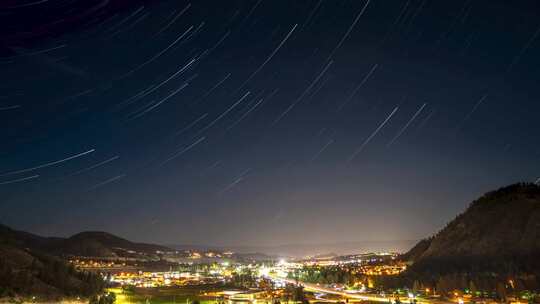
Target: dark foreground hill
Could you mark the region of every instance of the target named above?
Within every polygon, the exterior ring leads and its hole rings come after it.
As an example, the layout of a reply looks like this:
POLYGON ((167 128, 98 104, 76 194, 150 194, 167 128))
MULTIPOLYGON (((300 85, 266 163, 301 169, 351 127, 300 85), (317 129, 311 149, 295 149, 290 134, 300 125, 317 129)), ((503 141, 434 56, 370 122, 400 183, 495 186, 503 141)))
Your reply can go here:
MULTIPOLYGON (((0 236, 0 298, 30 295, 36 296, 40 299, 54 299, 66 297, 89 297, 98 293, 102 290, 104 283, 98 275, 78 271, 59 258, 20 245, 24 242, 16 237, 17 233, 12 233, 6 227, 2 227, 2 233, 0 236)), ((20 235, 25 240, 26 235, 20 235)))
POLYGON ((98 293, 102 290, 104 283, 100 277, 92 273, 77 271, 62 258, 73 256, 82 257, 156 259, 157 252, 170 251, 171 249, 158 245, 135 243, 104 232, 83 232, 68 238, 54 238, 38 236, 30 233, 14 230, 0 224, 0 298, 30 295, 46 299, 53 299, 67 297, 89 297, 98 293))
POLYGON ((500 265, 495 269, 486 269, 498 272, 503 271, 538 271, 538 266, 531 257, 540 257, 540 187, 533 184, 515 184, 486 194, 473 202, 464 213, 460 214, 443 229, 430 239, 423 240, 404 256, 408 259, 413 261, 417 268, 426 263, 434 264, 438 261, 454 261, 455 267, 462 263, 465 268, 469 262, 475 263, 468 266, 483 266, 489 267, 489 262, 484 260, 504 260, 514 263, 505 268, 500 265))
POLYGON ((464 213, 460 214, 443 229, 430 238, 420 241, 408 252, 401 257, 411 264, 405 273, 395 280, 388 280, 398 285, 425 286, 436 288, 444 293, 454 290, 480 290, 502 294, 508 291, 540 290, 540 186, 533 184, 515 184, 488 193, 471 203, 464 213))

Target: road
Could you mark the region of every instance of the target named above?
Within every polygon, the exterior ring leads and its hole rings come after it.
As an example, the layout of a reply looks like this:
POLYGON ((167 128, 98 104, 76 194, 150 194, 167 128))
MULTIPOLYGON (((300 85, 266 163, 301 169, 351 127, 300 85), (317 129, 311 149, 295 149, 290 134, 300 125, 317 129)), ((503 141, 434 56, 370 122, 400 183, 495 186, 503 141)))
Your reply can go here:
MULTIPOLYGON (((331 288, 325 287, 315 284, 298 281, 290 279, 282 278, 272 277, 272 279, 282 281, 288 283, 295 284, 297 283, 303 286, 305 290, 310 291, 339 295, 345 298, 363 300, 368 301, 390 303, 395 298, 391 297, 384 297, 379 295, 373 294, 354 294, 348 293, 338 290, 331 288)), ((416 299, 416 303, 421 304, 455 304, 455 302, 436 300, 416 299)), ((399 299, 403 303, 412 303, 412 301, 408 298, 403 297, 399 299)))

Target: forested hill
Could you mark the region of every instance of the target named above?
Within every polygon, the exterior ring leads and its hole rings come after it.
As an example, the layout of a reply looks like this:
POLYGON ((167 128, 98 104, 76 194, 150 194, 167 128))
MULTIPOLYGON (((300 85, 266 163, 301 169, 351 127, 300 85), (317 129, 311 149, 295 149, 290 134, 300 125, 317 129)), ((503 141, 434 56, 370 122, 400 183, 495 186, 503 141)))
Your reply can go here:
POLYGON ((421 242, 404 256, 416 264, 431 260, 450 260, 472 258, 504 258, 533 256, 540 253, 540 187, 534 184, 514 184, 486 194, 471 203, 465 212, 459 215, 443 229, 431 238, 421 242))
MULTIPOLYGON (((33 236, 29 234, 19 233, 2 226, 0 236, 0 298, 12 298, 18 296, 36 296, 38 300, 57 299, 67 297, 89 297, 100 292, 104 286, 104 282, 98 275, 78 271, 61 259, 24 246, 33 236)), ((33 241, 40 242, 39 237, 33 241)))
POLYGON ((159 245, 132 242, 106 232, 93 231, 83 232, 79 233, 67 238, 49 237, 44 237, 21 231, 14 230, 0 224, 0 239, 9 240, 21 247, 33 249, 53 255, 58 256, 74 256, 97 257, 126 257, 146 259, 156 258, 158 252, 174 251, 172 249, 159 245))
POLYGON ((173 251, 172 249, 158 245, 132 242, 127 240, 105 232, 97 232, 92 231, 88 232, 83 232, 57 242, 53 249, 57 254, 83 256, 108 257, 124 257, 147 258, 152 258, 159 252, 173 251))
POLYGON ((83 232, 67 238, 43 237, 29 233, 12 229, 6 226, 0 225, 0 298, 29 295, 50 299, 66 297, 88 297, 100 292, 105 285, 99 276, 92 274, 75 270, 71 265, 66 264, 64 257, 74 256, 93 257, 105 257, 118 258, 129 257, 141 259, 156 259, 157 252, 168 251, 172 249, 158 245, 131 242, 108 233, 102 232, 83 232))
POLYGON ((495 292, 503 299, 506 292, 524 292, 528 290, 540 290, 540 214, 540 186, 533 184, 521 184, 512 185, 487 193, 471 203, 464 213, 460 214, 443 229, 433 236, 421 241, 408 252, 402 256, 403 260, 408 261, 410 265, 405 273, 395 278, 383 278, 383 284, 399 286, 424 286, 436 289, 442 293, 458 290, 477 290, 487 292, 495 292))

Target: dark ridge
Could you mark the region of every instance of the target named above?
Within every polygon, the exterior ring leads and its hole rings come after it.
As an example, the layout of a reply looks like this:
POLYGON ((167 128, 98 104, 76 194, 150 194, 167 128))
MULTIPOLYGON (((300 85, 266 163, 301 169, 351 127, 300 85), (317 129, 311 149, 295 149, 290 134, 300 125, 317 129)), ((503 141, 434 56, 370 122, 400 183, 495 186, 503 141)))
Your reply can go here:
POLYGON ((529 274, 536 275, 540 274, 540 263, 537 258, 540 254, 540 186, 530 183, 518 183, 489 192, 472 202, 468 208, 432 237, 421 241, 401 257, 412 264, 404 275, 426 275, 435 276, 456 273, 489 273, 502 275, 519 274, 529 274))
POLYGON ((104 286, 104 282, 99 275, 86 272, 79 271, 59 258, 39 250, 38 248, 44 248, 48 238, 43 238, 29 233, 13 230, 0 224, 0 298, 11 298, 19 296, 37 296, 39 300, 55 300, 67 297, 83 297, 88 298, 101 292, 104 286))

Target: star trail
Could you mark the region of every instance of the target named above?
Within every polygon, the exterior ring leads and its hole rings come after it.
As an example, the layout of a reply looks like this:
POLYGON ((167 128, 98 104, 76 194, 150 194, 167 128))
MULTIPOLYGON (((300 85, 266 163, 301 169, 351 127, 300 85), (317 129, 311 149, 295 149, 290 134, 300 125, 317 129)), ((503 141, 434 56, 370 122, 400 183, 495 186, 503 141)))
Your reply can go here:
POLYGON ((540 174, 540 85, 539 4, 535 1, 444 1, 414 0, 390 2, 373 0, 255 1, 51 1, 8 1, 0 5, 0 223, 46 235, 67 235, 84 230, 105 230, 137 240, 173 244, 228 244, 247 245, 374 240, 417 240, 442 226, 474 198, 487 190, 518 181, 538 182, 540 174))

